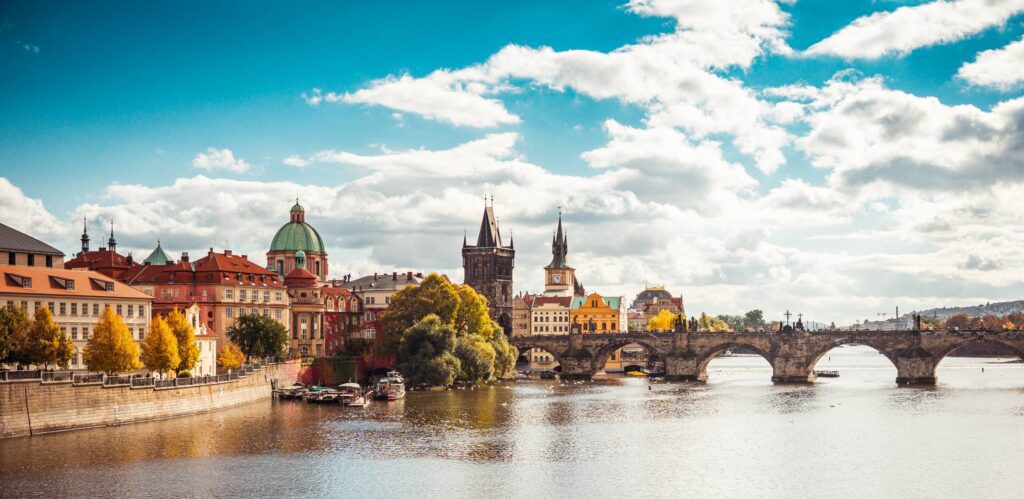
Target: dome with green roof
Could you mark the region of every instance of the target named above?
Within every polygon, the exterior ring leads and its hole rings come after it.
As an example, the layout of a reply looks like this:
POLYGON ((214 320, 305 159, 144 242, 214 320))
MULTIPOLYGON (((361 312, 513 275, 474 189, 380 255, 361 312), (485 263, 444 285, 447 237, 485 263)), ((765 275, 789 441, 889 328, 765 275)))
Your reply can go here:
POLYGON ((149 265, 165 265, 169 263, 173 263, 173 260, 163 251, 159 238, 157 246, 151 254, 144 260, 144 264, 149 265))
POLYGON ((304 221, 304 209, 296 199, 296 204, 292 207, 290 222, 282 226, 277 232, 271 244, 270 251, 300 251, 316 253, 325 253, 325 247, 322 239, 318 232, 310 225, 304 221))

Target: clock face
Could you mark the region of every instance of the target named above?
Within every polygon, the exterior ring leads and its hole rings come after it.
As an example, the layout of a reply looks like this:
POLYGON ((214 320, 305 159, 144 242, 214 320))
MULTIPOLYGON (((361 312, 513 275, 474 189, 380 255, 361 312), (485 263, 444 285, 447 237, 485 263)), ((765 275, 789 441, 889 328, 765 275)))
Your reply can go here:
POLYGON ((557 274, 553 275, 552 279, 555 284, 560 284, 562 280, 562 276, 560 274, 557 274))

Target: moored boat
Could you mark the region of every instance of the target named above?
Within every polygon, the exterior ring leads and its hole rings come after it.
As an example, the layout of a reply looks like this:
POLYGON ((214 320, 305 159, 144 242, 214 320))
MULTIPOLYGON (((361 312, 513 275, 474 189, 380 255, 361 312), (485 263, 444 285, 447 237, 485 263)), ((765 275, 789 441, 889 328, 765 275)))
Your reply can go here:
POLYGON ((291 400, 302 399, 307 390, 305 386, 299 382, 288 387, 283 388, 276 391, 278 398, 282 400, 291 400))
POLYGON ((816 370, 814 374, 818 377, 831 378, 836 378, 840 376, 838 371, 834 370, 816 370))
POLYGON ((404 398, 405 392, 405 387, 404 380, 399 372, 395 371, 390 371, 378 381, 374 393, 373 398, 377 400, 383 400, 392 401, 404 398))

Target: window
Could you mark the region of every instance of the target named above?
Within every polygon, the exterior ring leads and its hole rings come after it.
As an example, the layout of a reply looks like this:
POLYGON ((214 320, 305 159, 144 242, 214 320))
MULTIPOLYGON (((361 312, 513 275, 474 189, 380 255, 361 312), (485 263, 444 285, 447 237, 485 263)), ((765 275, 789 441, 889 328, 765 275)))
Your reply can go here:
POLYGON ((264 291, 263 296, 263 301, 266 302, 270 302, 270 292, 268 291, 264 291))
POLYGON ((87 326, 82 328, 82 338, 83 340, 88 339, 89 335, 89 326, 88 328, 87 326))
POLYGON ((240 290, 239 291, 239 300, 243 300, 242 301, 246 300, 247 296, 247 294, 246 290, 242 289, 240 290))
POLYGON ((386 297, 385 298, 385 304, 390 304, 390 296, 386 297))
POLYGON ((106 282, 105 289, 109 292, 113 292, 114 290, 114 283, 112 282, 106 282))
POLYGON ((270 315, 270 310, 268 309, 263 309, 263 315, 267 317, 271 316, 270 315))
POLYGON ((282 293, 280 292, 275 292, 275 301, 279 302, 282 301, 282 293))
POLYGON ((135 333, 134 328, 128 328, 131 338, 135 339, 135 333))
POLYGON ((254 308, 252 308, 252 315, 257 315, 259 314, 258 309, 254 308))
POLYGON ((82 303, 81 306, 82 315, 85 316, 89 316, 88 303, 82 303))
POLYGON ((230 307, 226 308, 226 317, 231 318, 235 317, 234 316, 234 309, 230 307))
MULTIPOLYGON (((73 316, 77 316, 78 314, 78 303, 71 303, 70 309, 72 317, 73 316)), ((38 303, 37 306, 38 308, 38 303)))
POLYGON ((28 261, 28 265, 30 266, 34 266, 35 264, 35 255, 31 254, 29 254, 27 255, 28 261))
POLYGON ((25 288, 31 288, 32 284, 32 280, 33 279, 25 277, 27 278, 22 278, 22 287, 25 288))
POLYGON ((116 311, 117 315, 121 316, 122 314, 123 308, 121 304, 117 304, 116 307, 116 311))
POLYGON ((45 263, 46 267, 52 267, 53 265, 53 258, 50 254, 45 257, 45 263))
POLYGON ((276 318, 279 322, 281 319, 281 311, 280 309, 276 309, 275 312, 275 320, 276 318))
POLYGON ((234 295, 234 290, 229 288, 230 289, 225 289, 224 294, 224 298, 227 299, 233 299, 234 295))
MULTIPOLYGON (((56 309, 55 308, 54 302, 48 302, 48 307, 50 310, 51 314, 55 313, 56 309)), ((9 303, 8 301, 8 305, 11 305, 10 301, 9 303)))
POLYGON ((17 253, 12 252, 8 253, 8 265, 16 265, 16 254, 17 253))
POLYGON ((59 315, 66 315, 66 304, 62 301, 59 305, 59 315))
POLYGON ((99 314, 99 304, 94 303, 93 306, 93 314, 94 316, 98 316, 99 314))
POLYGON ((127 307, 128 312, 128 316, 133 316, 134 314, 134 306, 133 304, 129 304, 127 307))
POLYGON ((66 280, 65 283, 65 289, 70 290, 74 290, 75 288, 75 281, 71 280, 66 280))
POLYGON ((140 304, 138 312, 139 316, 145 316, 145 306, 140 304))
POLYGON ((145 337, 145 332, 144 328, 139 328, 139 332, 138 330, 139 336, 139 340, 143 340, 145 337))

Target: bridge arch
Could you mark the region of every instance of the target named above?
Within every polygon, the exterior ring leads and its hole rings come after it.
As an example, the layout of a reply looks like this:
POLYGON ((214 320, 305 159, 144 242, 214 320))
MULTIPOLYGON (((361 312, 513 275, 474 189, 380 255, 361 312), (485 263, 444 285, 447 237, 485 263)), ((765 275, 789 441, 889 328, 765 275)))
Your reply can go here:
POLYGON ((558 363, 560 366, 564 364, 562 355, 562 351, 555 347, 554 348, 542 341, 535 342, 527 341, 517 341, 513 344, 519 349, 520 356, 527 355, 531 349, 538 349, 551 355, 554 361, 558 363))
POLYGON ((846 345, 861 345, 869 347, 877 351, 886 357, 895 368, 898 368, 897 355, 888 349, 877 344, 872 341, 861 338, 848 337, 834 340, 823 346, 810 355, 807 360, 807 366, 809 370, 813 370, 822 357, 823 357, 834 349, 846 345))
POLYGON ((1002 340, 1000 338, 987 335, 979 335, 971 337, 964 338, 960 341, 955 342, 936 352, 934 360, 936 367, 948 356, 956 350, 964 346, 981 344, 998 345, 1012 352, 1024 361, 1024 342, 1016 343, 1002 340))
POLYGON ((607 362, 613 353, 619 349, 626 346, 636 344, 644 348, 650 359, 659 359, 664 361, 665 353, 660 350, 655 343, 644 339, 629 338, 617 339, 607 343, 595 352, 591 363, 592 369, 596 372, 603 370, 607 362))
POLYGON ((697 380, 707 380, 707 368, 710 362, 726 351, 735 348, 742 348, 752 350, 762 358, 774 369, 773 356, 767 351, 756 345, 740 341, 731 341, 718 344, 698 354, 697 369, 697 380))

